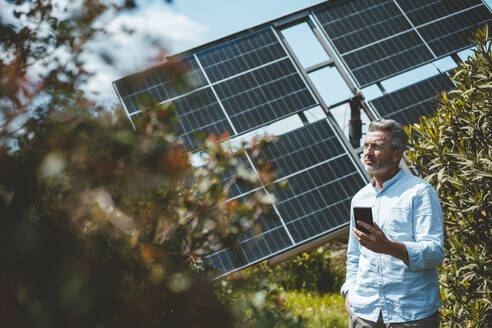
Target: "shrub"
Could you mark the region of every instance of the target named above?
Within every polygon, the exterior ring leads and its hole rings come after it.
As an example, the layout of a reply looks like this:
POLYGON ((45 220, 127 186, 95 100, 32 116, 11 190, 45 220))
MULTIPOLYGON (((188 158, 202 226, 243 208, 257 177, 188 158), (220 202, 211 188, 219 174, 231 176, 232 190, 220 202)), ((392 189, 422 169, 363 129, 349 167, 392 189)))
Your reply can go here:
POLYGON ((439 274, 443 306, 441 311, 444 327, 488 327, 492 319, 492 302, 490 292, 492 272, 492 244, 491 240, 492 196, 492 93, 492 62, 491 43, 488 39, 488 26, 477 32, 475 37, 476 47, 473 54, 454 72, 452 79, 456 85, 455 90, 443 94, 437 111, 434 116, 421 119, 419 123, 407 128, 411 140, 408 155, 409 162, 430 183, 435 187, 439 195, 443 209, 445 226, 445 245, 446 257, 439 274))
MULTIPOLYGON (((252 169, 247 169, 241 161, 245 150, 224 150, 217 135, 203 136, 199 145, 207 155, 201 168, 191 166, 191 152, 185 149, 173 127, 176 118, 173 105, 148 102, 139 119, 134 121, 138 134, 124 113, 119 110, 113 115, 110 108, 96 107, 82 90, 89 76, 81 55, 87 43, 98 33, 102 33, 103 20, 135 6, 134 2, 87 0, 76 3, 55 4, 51 1, 14 1, 13 23, 0 20, 0 313, 1 327, 216 327, 219 321, 221 327, 235 327, 230 313, 217 299, 207 271, 199 271, 197 257, 222 247, 230 246, 240 232, 250 229, 261 214, 267 214, 271 198, 256 192, 238 201, 228 201, 230 188, 235 182, 253 190, 261 185, 252 169), (220 177, 226 171, 229 181, 222 185, 220 177)), ((251 147, 252 160, 257 157, 263 182, 268 185, 275 175, 270 164, 258 158, 259 149, 266 139, 261 139, 251 147)), ((180 81, 184 80, 185 64, 169 61, 161 73, 180 81)))
POLYGON ((332 262, 332 252, 326 247, 319 247, 309 252, 304 252, 293 259, 279 265, 273 269, 275 273, 272 277, 273 280, 287 290, 303 290, 316 291, 321 293, 330 292, 338 292, 345 279, 343 268, 334 266, 332 262))

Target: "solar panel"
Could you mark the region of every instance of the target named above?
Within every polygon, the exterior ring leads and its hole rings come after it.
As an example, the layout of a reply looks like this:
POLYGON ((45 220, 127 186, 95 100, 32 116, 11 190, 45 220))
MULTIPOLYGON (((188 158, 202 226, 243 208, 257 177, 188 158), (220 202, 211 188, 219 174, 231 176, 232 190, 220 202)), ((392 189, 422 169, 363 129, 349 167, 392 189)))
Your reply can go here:
POLYGON ((411 26, 408 21, 393 0, 379 1, 375 0, 367 1, 349 1, 343 2, 339 5, 328 5, 315 11, 315 15, 335 47, 355 78, 361 86, 368 85, 385 77, 407 69, 421 62, 431 59, 432 55, 425 46, 415 32, 411 31, 411 26))
POLYGON ((261 234, 251 229, 239 238, 239 247, 234 251, 220 251, 207 257, 207 261, 215 268, 223 272, 227 272, 229 263, 236 263, 236 268, 245 266, 275 254, 300 245, 347 225, 349 221, 350 199, 366 182, 346 153, 340 141, 326 120, 321 120, 284 134, 277 142, 267 146, 262 155, 279 167, 279 181, 287 180, 288 188, 276 188, 274 193, 277 198, 276 208, 279 214, 277 218, 262 218, 258 221, 262 227, 261 234))
POLYGON ((184 78, 190 86, 185 87, 178 76, 173 77, 167 64, 117 80, 114 84, 129 114, 133 115, 140 110, 145 98, 152 98, 158 102, 171 102, 176 104, 179 121, 177 128, 178 132, 190 149, 196 149, 197 144, 193 137, 194 133, 199 131, 220 134, 227 132, 232 135, 256 128, 292 114, 315 106, 317 103, 270 27, 236 37, 221 44, 202 49, 195 54, 191 53, 184 57, 185 65, 190 68, 184 78))
POLYGON ((420 0, 416 1, 392 0, 369 0, 365 1, 343 1, 327 4, 316 9, 314 13, 335 48, 361 88, 434 60, 461 50, 471 45, 469 37, 473 31, 483 24, 492 22, 492 15, 480 0, 465 1, 461 0, 420 0))
POLYGON ((428 116, 435 112, 437 105, 437 99, 442 91, 446 91, 454 87, 454 85, 445 73, 430 78, 396 91, 370 101, 370 103, 378 112, 384 118, 393 119, 403 124, 411 124, 417 122, 419 117, 423 115, 428 116))

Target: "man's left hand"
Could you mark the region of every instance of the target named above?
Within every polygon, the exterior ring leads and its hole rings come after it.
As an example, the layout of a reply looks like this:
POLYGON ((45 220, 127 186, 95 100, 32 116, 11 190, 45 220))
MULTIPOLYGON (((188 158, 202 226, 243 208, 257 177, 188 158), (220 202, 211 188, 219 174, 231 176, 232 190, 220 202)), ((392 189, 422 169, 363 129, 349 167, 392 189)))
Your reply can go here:
POLYGON ((372 226, 362 221, 358 221, 356 222, 369 231, 369 235, 355 228, 353 230, 354 234, 360 245, 361 245, 377 253, 387 254, 395 257, 400 259, 406 263, 409 261, 408 256, 408 252, 406 247, 404 243, 393 241, 388 239, 380 227, 374 222, 372 226))
POLYGON ((367 230, 370 234, 367 234, 355 228, 353 230, 355 236, 361 245, 377 253, 387 253, 389 250, 389 241, 388 239, 380 227, 375 223, 372 225, 370 225, 365 222, 361 221, 357 221, 357 223, 367 230))

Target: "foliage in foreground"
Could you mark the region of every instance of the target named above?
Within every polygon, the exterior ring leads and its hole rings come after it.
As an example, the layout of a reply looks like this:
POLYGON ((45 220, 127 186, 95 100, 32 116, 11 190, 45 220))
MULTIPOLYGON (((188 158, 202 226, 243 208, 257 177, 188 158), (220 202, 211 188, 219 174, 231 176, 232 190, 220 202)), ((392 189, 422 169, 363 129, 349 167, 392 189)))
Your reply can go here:
POLYGON ((490 286, 492 282, 492 165, 492 60, 491 43, 488 39, 488 29, 486 27, 475 34, 477 46, 473 56, 469 57, 455 72, 452 78, 456 85, 456 89, 442 96, 441 103, 436 114, 419 122, 408 129, 411 139, 408 155, 410 162, 437 190, 443 207, 445 226, 445 245, 446 257, 439 275, 443 305, 441 312, 444 327, 488 327, 492 321, 492 302, 490 286))
MULTIPOLYGON (((225 306, 217 300, 208 274, 195 262, 200 255, 225 246, 232 246, 237 234, 255 225, 255 219, 261 214, 267 215, 272 200, 261 191, 239 201, 228 201, 228 193, 233 183, 241 183, 252 189, 261 185, 253 172, 247 170, 238 159, 244 150, 234 152, 222 149, 221 138, 212 135, 201 139, 200 145, 207 155, 203 166, 197 169, 190 164, 190 153, 176 136, 173 126, 175 116, 173 106, 151 104, 136 123, 138 134, 125 116, 115 116, 93 104, 81 90, 89 75, 85 70, 80 54, 88 40, 101 31, 93 27, 94 22, 112 11, 117 13, 128 8, 107 1, 82 1, 76 9, 69 7, 62 18, 55 16, 52 1, 16 1, 18 26, 0 23, 1 38, 0 75, 0 264, 0 317, 4 327, 216 327, 219 321, 222 327, 233 326, 235 319, 225 306), (231 178, 223 185, 218 176, 225 171, 231 178), (61 52, 67 56, 56 57, 61 52)), ((169 62, 165 69, 170 78, 180 82, 185 68, 179 62, 169 62)), ((264 184, 268 185, 275 176, 270 164, 260 161, 256 164, 264 184)), ((249 148, 250 155, 255 162, 263 140, 249 148)), ((133 1, 125 1, 131 8, 133 1)))

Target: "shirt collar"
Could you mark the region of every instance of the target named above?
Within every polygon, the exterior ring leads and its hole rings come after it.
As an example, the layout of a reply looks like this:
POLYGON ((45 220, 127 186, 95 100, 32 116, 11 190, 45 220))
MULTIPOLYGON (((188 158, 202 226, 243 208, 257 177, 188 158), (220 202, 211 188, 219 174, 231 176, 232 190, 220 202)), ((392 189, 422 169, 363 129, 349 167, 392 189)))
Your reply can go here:
POLYGON ((377 193, 380 192, 381 192, 387 189, 398 181, 404 174, 403 170, 400 168, 398 172, 390 179, 384 182, 383 183, 383 187, 380 191, 375 185, 374 177, 373 180, 372 178, 370 183, 373 188, 377 193))

